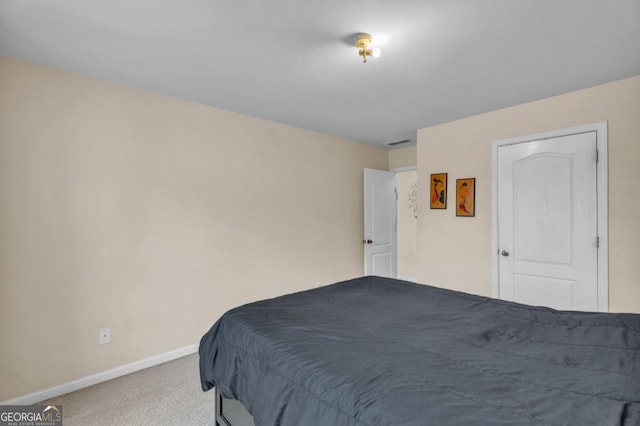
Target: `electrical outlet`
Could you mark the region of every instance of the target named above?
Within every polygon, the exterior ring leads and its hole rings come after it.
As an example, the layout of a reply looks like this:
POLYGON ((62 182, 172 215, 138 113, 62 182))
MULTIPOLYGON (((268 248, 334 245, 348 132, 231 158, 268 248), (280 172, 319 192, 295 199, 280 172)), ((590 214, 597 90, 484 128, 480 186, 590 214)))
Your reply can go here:
POLYGON ((322 284, 321 282, 316 282, 315 285, 316 288, 318 288, 323 285, 322 284))
POLYGON ((100 328, 99 331, 99 344, 106 344, 111 342, 111 329, 110 327, 106 327, 104 328, 100 328))

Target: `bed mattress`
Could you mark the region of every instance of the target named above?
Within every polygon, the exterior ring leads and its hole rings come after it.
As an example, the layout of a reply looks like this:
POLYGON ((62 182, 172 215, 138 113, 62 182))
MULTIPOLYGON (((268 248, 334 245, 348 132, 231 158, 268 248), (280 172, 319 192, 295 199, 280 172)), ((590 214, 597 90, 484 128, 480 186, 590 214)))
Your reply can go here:
POLYGON ((203 391, 216 386, 223 396, 241 401, 253 416, 257 425, 385 425, 640 425, 640 315, 572 312, 534 307, 387 278, 366 277, 237 307, 224 314, 203 337, 200 344, 200 372, 203 391))

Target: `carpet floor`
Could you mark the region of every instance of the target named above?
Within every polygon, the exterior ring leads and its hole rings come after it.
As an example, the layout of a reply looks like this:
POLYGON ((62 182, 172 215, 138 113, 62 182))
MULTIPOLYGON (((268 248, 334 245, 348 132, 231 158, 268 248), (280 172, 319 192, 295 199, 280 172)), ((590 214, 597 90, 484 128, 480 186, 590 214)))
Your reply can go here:
POLYGON ((63 406, 63 426, 146 425, 215 425, 214 402, 215 398, 213 390, 205 393, 201 390, 199 377, 198 354, 188 356, 67 394, 40 403, 42 404, 63 406))

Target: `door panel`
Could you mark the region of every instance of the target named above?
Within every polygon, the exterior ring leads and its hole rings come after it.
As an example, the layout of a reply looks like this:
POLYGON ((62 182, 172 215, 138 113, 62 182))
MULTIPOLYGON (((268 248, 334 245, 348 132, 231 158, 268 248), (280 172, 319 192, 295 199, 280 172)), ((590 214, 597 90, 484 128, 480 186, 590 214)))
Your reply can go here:
POLYGON ((500 256, 498 268, 500 298, 528 304, 549 306, 559 309, 584 310, 598 310, 597 273, 597 214, 596 136, 595 131, 577 134, 502 146, 498 147, 498 239, 500 256))
POLYGON ((366 275, 375 275, 380 276, 391 277, 392 271, 391 265, 392 263, 392 257, 390 251, 386 251, 381 253, 372 253, 372 260, 373 268, 370 274, 366 275))
POLYGON ((365 275, 373 275, 396 278, 396 206, 395 173, 386 171, 371 169, 364 169, 364 231, 365 263, 365 275))
POLYGON ((514 253, 520 261, 540 262, 571 263, 572 245, 571 157, 553 154, 540 154, 515 161, 513 165, 514 217, 514 253))
POLYGON ((556 309, 565 309, 573 304, 573 297, 575 281, 546 277, 535 276, 523 274, 514 274, 514 300, 536 306, 547 306, 556 309))

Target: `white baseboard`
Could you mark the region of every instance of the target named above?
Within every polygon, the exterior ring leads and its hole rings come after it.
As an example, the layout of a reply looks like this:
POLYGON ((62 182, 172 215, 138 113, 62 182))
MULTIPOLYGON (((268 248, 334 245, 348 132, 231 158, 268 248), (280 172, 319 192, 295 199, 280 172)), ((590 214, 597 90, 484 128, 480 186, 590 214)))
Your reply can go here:
POLYGON ((63 384, 9 400, 0 402, 0 405, 28 405, 52 398, 100 383, 138 371, 192 354, 198 351, 199 344, 194 344, 158 355, 128 364, 63 384))
POLYGON ((402 275, 397 275, 397 279, 407 281, 413 282, 417 282, 417 278, 413 277, 406 276, 402 275))

